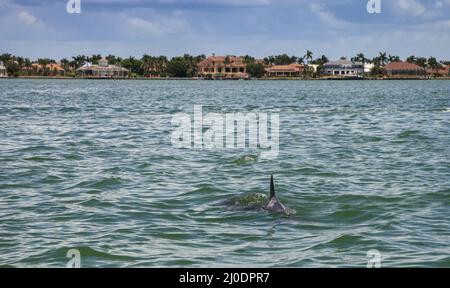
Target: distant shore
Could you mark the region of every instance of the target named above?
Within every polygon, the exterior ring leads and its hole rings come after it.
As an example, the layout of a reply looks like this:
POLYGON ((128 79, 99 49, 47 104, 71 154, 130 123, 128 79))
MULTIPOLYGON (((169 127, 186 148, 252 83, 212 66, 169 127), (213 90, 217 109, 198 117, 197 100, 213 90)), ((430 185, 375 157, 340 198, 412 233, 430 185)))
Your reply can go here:
POLYGON ((392 78, 388 77, 380 78, 371 77, 361 78, 334 78, 330 77, 316 78, 308 78, 308 79, 292 77, 265 77, 261 78, 239 79, 210 79, 195 77, 164 77, 159 78, 153 77, 141 77, 119 78, 90 78, 76 77, 54 76, 20 76, 18 77, 0 77, 0 80, 5 79, 18 79, 41 80, 139 80, 143 81, 148 80, 150 81, 155 80, 163 80, 167 81, 174 80, 187 80, 210 81, 327 81, 325 80, 332 81, 330 80, 339 81, 348 81, 352 80, 359 81, 369 81, 392 80, 450 80, 450 77, 424 78, 417 77, 415 78, 392 78))

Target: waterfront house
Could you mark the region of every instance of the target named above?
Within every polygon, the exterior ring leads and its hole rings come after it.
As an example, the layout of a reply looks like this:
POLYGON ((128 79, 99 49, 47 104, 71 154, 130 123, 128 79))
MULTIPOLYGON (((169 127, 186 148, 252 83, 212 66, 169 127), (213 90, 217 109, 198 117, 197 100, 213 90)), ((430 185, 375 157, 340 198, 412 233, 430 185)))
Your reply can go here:
POLYGON ((360 62, 354 62, 346 60, 341 60, 335 61, 325 63, 323 69, 324 75, 329 76, 342 78, 349 77, 362 77, 364 74, 364 64, 360 62))
POLYGON ((33 63, 32 65, 32 69, 38 73, 40 74, 44 74, 58 76, 64 76, 65 74, 65 70, 59 65, 55 63, 51 63, 44 65, 37 63, 33 63))
POLYGON ((216 78, 235 79, 244 79, 249 78, 247 71, 247 66, 243 58, 231 55, 225 56, 217 56, 213 55, 213 56, 208 57, 197 64, 197 70, 198 76, 206 78, 211 78, 218 79, 216 78))
POLYGON ((421 77, 426 75, 426 69, 417 65, 413 63, 405 62, 394 62, 389 64, 384 67, 387 75, 391 77, 407 78, 410 77, 421 77))
POLYGON ((427 75, 431 77, 433 76, 440 77, 446 77, 450 76, 450 65, 446 65, 448 66, 442 66, 436 69, 432 69, 432 68, 427 69, 427 75))
POLYGON ((4 78, 7 77, 7 70, 1 61, 0 62, 0 78, 4 78))
POLYGON ((294 63, 287 65, 276 65, 269 67, 265 69, 266 71, 267 76, 272 77, 296 77, 301 76, 304 70, 304 66, 300 64, 294 63))
POLYGON ((364 66, 364 73, 368 74, 372 72, 372 71, 375 66, 375 64, 371 63, 365 63, 364 66))
POLYGON ((86 64, 80 68, 76 70, 77 74, 84 78, 113 78, 117 79, 124 78, 129 78, 129 70, 125 68, 113 65, 109 65, 108 61, 104 58, 98 61, 98 65, 93 65, 89 63, 86 64))

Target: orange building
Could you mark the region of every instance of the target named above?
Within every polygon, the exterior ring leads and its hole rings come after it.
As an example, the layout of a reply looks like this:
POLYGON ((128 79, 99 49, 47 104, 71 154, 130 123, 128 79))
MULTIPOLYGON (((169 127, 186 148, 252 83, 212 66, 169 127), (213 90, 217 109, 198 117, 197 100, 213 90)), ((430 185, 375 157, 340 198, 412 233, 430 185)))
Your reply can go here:
POLYGON ((44 65, 37 63, 33 63, 32 65, 32 69, 33 69, 40 73, 46 71, 51 74, 60 75, 65 75, 65 70, 59 65, 55 63, 51 63, 44 65))
POLYGON ((304 69, 304 66, 300 64, 294 63, 287 65, 277 65, 269 67, 265 69, 268 76, 273 77, 284 77, 299 76, 303 73, 304 69))
POLYGON ((437 69, 430 69, 432 68, 427 69, 427 75, 431 76, 444 77, 450 76, 450 65, 446 65, 448 66, 443 66, 437 69))
POLYGON ((240 79, 245 79, 249 78, 247 71, 247 66, 243 58, 231 55, 225 56, 217 56, 213 55, 203 60, 197 64, 197 70, 198 76, 207 78, 211 78, 240 79))

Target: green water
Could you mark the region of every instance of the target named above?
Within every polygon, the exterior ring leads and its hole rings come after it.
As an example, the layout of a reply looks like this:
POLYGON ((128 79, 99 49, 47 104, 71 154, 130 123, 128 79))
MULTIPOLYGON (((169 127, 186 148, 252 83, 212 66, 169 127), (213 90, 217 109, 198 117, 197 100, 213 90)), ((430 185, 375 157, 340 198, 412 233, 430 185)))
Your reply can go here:
POLYGON ((6 80, 0 80, 0 265, 19 267, 66 267, 66 252, 72 248, 80 250, 82 267, 231 267, 366 267, 368 250, 376 249, 382 254, 382 267, 450 267, 450 81, 134 81, 6 80), (217 112, 240 111, 278 112, 280 116, 280 151, 277 159, 261 160, 258 150, 205 150, 177 149, 171 146, 171 117, 178 112, 193 113, 193 105, 204 105, 217 112), (268 194, 270 173, 274 173, 278 195, 284 204, 296 211, 295 215, 286 216, 255 209, 242 209, 233 204, 254 201, 246 196, 268 194))

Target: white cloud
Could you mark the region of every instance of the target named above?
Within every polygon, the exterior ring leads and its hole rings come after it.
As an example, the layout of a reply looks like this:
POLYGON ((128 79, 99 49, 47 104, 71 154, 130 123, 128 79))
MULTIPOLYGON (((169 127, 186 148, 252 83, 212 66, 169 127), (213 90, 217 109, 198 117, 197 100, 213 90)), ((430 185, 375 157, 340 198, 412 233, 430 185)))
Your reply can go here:
POLYGON ((160 36, 169 34, 173 34, 186 33, 190 31, 190 26, 187 20, 183 18, 180 12, 174 12, 173 14, 164 16, 159 15, 152 19, 145 19, 138 17, 131 17, 127 15, 123 15, 124 18, 130 33, 133 34, 143 36, 160 36))
POLYGON ((350 23, 347 22, 343 20, 337 18, 332 12, 325 10, 323 6, 317 3, 313 3, 309 5, 309 7, 311 12, 315 13, 322 23, 326 24, 335 28, 343 28, 349 26, 350 23))
POLYGON ((21 23, 26 25, 35 27, 44 28, 46 27, 44 23, 36 17, 28 12, 24 10, 21 11, 17 13, 17 18, 21 23))
POLYGON ((420 2, 416 0, 396 0, 395 2, 397 7, 404 12, 405 12, 410 15, 415 16, 420 16, 424 15, 427 11, 427 8, 420 2))

